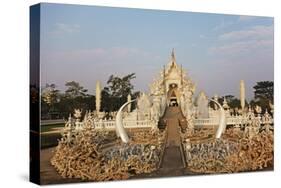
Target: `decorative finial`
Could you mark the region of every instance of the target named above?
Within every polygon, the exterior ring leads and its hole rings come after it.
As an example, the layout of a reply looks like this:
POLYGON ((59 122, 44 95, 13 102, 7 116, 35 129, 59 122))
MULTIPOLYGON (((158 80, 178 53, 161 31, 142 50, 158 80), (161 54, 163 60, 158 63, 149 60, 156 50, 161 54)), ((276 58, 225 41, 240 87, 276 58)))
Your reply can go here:
POLYGON ((171 57, 173 64, 175 61, 175 55, 174 48, 172 50, 171 57))

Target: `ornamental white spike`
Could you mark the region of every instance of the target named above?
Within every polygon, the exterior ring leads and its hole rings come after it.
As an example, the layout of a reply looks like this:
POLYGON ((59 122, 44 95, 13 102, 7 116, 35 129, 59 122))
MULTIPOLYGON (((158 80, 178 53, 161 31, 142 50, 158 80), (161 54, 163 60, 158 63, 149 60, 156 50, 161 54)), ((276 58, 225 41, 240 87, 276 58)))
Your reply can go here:
POLYGON ((218 139, 220 138, 222 134, 225 130, 226 126, 226 117, 225 112, 223 108, 216 100, 210 99, 210 101, 212 101, 218 105, 220 109, 220 115, 219 126, 216 133, 215 137, 218 139))
POLYGON ((116 117, 116 133, 119 138, 120 136, 123 143, 127 143, 129 142, 129 138, 127 133, 123 125, 122 118, 122 110, 129 104, 135 101, 136 100, 132 100, 128 102, 127 102, 121 106, 121 107, 118 111, 116 117))
POLYGON ((244 80, 240 80, 240 102, 242 110, 243 111, 244 111, 245 103, 245 85, 244 80))

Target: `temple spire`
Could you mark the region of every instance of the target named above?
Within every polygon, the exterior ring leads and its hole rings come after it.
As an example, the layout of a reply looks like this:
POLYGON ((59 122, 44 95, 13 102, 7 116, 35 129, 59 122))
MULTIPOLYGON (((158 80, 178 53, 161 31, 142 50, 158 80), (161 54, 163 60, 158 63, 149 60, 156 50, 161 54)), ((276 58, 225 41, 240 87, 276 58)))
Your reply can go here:
POLYGON ((176 62, 174 49, 173 47, 171 55, 171 59, 172 63, 175 63, 176 62))

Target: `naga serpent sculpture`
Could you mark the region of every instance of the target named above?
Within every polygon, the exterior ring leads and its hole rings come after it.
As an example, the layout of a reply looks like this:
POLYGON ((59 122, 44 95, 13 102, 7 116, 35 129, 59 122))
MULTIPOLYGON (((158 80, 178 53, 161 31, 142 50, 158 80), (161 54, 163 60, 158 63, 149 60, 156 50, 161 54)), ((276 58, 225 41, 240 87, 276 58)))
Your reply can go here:
POLYGON ((123 143, 127 143, 129 142, 129 138, 127 133, 123 125, 122 118, 122 110, 129 104, 135 101, 136 99, 134 100, 130 100, 132 101, 127 102, 121 106, 117 113, 116 118, 116 131, 117 137, 121 137, 121 139, 123 143))
POLYGON ((216 133, 215 137, 218 139, 220 138, 226 127, 226 117, 225 112, 222 106, 216 101, 212 99, 208 99, 211 101, 215 103, 219 106, 220 110, 220 115, 219 126, 216 133))

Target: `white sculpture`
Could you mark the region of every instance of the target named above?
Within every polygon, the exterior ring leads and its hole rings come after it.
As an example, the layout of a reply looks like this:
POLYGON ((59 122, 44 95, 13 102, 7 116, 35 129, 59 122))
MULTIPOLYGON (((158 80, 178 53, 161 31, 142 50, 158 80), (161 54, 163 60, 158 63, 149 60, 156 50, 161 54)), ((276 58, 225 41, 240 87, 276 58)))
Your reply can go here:
POLYGON ((145 119, 149 118, 150 120, 151 113, 149 112, 151 112, 150 108, 152 107, 152 104, 149 97, 144 93, 142 93, 138 99, 137 101, 138 115, 138 119, 142 120, 145 119))
POLYGON ((135 101, 136 100, 131 100, 133 101, 127 102, 121 106, 121 107, 118 111, 116 117, 116 133, 118 137, 120 137, 123 143, 127 143, 129 142, 129 138, 123 125, 122 118, 122 110, 129 104, 135 101))
POLYGON ((200 92, 197 100, 198 110, 198 118, 208 118, 208 99, 205 93, 204 92, 200 92))
POLYGON ((74 109, 74 116, 78 121, 81 117, 82 110, 78 109, 74 109))
MULTIPOLYGON (((217 104, 218 102, 218 95, 216 93, 214 96, 214 100, 217 104)), ((217 110, 218 110, 218 106, 216 105, 214 105, 214 109, 217 110)))
POLYGON ((65 124, 65 128, 71 128, 72 126, 72 118, 70 113, 68 119, 68 120, 65 124))
POLYGON ((229 109, 229 107, 225 97, 224 96, 223 107, 225 109, 229 109))
POLYGON ((262 111, 261 107, 258 105, 257 106, 256 104, 255 109, 256 112, 259 116, 262 111))
POLYGON ((271 117, 268 112, 267 110, 267 108, 263 117, 264 126, 264 130, 267 132, 269 132, 273 130, 273 128, 270 123, 271 119, 271 117))
POLYGON ((211 99, 209 100, 214 102, 219 106, 220 112, 219 126, 216 133, 215 137, 218 139, 220 138, 226 127, 226 117, 225 112, 223 108, 216 100, 211 99))

